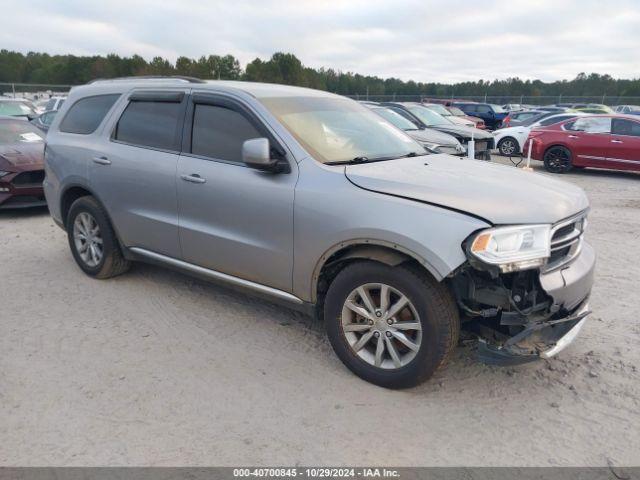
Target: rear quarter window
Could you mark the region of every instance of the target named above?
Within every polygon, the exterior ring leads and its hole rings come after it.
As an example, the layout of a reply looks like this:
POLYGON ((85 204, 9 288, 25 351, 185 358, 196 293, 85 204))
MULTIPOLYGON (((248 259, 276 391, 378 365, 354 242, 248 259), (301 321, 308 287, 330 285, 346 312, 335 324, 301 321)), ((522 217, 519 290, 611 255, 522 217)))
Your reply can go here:
POLYGON ((59 130, 66 133, 83 134, 87 135, 93 133, 98 127, 108 112, 120 96, 120 94, 109 94, 107 95, 100 95, 83 98, 74 103, 69 110, 60 124, 59 130))

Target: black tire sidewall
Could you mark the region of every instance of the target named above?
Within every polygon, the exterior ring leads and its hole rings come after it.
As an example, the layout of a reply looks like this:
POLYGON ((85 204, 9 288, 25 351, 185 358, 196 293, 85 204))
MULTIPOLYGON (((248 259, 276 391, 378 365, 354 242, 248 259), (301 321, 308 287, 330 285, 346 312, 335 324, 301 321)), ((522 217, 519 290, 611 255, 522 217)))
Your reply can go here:
POLYGON ((88 275, 94 277, 98 277, 112 261, 114 249, 119 248, 114 238, 109 220, 97 202, 91 197, 81 197, 72 204, 67 217, 67 233, 69 244, 73 257, 80 268, 88 275), (98 224, 103 242, 103 256, 99 264, 94 267, 88 266, 82 259, 77 251, 73 237, 73 225, 76 218, 81 212, 86 212, 90 214, 98 224))
POLYGON ((441 336, 448 333, 442 331, 442 326, 435 319, 439 313, 432 308, 430 300, 434 292, 422 290, 423 284, 415 279, 414 274, 403 268, 391 267, 375 262, 359 262, 346 267, 334 280, 326 296, 324 306, 324 318, 326 331, 333 349, 344 364, 357 375, 367 381, 388 388, 405 388, 414 386, 432 375, 442 362, 447 353, 446 349, 442 349, 441 336), (398 369, 386 370, 370 365, 355 354, 350 347, 342 330, 341 319, 342 309, 345 299, 356 287, 367 283, 385 283, 400 291, 409 298, 418 313, 422 327, 422 340, 420 348, 413 359, 409 364, 398 369))

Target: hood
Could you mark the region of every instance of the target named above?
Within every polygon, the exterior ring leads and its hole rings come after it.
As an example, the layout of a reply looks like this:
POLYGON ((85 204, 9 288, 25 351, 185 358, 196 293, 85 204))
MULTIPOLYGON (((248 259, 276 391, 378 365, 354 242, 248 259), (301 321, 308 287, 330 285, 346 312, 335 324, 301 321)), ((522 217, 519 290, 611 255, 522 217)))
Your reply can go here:
POLYGON ((0 145, 0 166, 5 163, 12 167, 40 166, 44 167, 43 159, 44 151, 44 142, 21 142, 7 145, 0 145))
POLYGON ((420 130, 409 130, 405 132, 411 137, 419 142, 425 142, 432 143, 440 145, 445 145, 449 146, 453 145, 457 145, 460 143, 457 138, 449 134, 435 130, 431 129, 422 129, 420 130))
POLYGON ((491 134, 483 130, 472 127, 465 126, 461 125, 455 125, 453 124, 449 125, 442 124, 444 125, 436 125, 429 128, 435 129, 441 132, 444 132, 462 139, 466 140, 470 140, 473 134, 474 140, 480 140, 493 138, 491 134))
POLYGON ((523 171, 513 167, 439 154, 433 155, 353 165, 348 165, 345 170, 346 177, 357 186, 375 192, 413 199, 463 212, 487 220, 493 224, 514 224, 555 223, 588 208, 589 202, 583 190, 572 184, 540 174, 523 171))

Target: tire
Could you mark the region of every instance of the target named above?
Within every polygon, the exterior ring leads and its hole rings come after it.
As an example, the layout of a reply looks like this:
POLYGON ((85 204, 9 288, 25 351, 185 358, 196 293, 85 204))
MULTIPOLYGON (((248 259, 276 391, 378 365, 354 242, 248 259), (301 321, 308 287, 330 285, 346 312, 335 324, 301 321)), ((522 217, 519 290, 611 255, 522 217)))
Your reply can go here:
POLYGON ((543 159, 545 169, 551 173, 561 174, 569 172, 573 168, 572 161, 572 154, 568 148, 557 145, 549 148, 547 150, 544 154, 543 159))
POLYGON ((516 139, 512 137, 505 137, 499 141, 497 147, 501 155, 506 156, 511 156, 519 154, 520 150, 519 145, 516 139))
POLYGON ((92 196, 85 196, 76 200, 71 206, 68 214, 66 223, 69 245, 74 258, 79 267, 89 276, 100 279, 110 278, 126 272, 130 266, 130 262, 124 258, 118 241, 110 221, 102 206, 92 196))
MULTIPOLYGON (((324 303, 324 321, 329 340, 335 352, 348 369, 366 381, 387 388, 406 388, 414 386, 430 378, 445 361, 457 343, 459 334, 459 315, 454 299, 447 288, 424 273, 410 267, 391 267, 377 262, 363 261, 350 264, 340 271, 329 287, 324 303), (358 294, 359 288, 366 289, 375 312, 364 317, 347 306, 348 302, 362 313, 363 297, 358 294), (409 302, 396 313, 391 313, 403 295, 409 302), (382 304, 382 292, 385 287, 388 294, 387 309, 382 304), (383 351, 378 358, 378 343, 382 340, 383 351), (407 328, 419 324, 419 330, 407 328), (403 341, 398 340, 398 330, 402 335, 403 341), (364 340, 364 346, 357 347, 364 340), (380 310, 387 310, 380 315, 380 310)), ((370 310, 365 307, 364 314, 370 310)))

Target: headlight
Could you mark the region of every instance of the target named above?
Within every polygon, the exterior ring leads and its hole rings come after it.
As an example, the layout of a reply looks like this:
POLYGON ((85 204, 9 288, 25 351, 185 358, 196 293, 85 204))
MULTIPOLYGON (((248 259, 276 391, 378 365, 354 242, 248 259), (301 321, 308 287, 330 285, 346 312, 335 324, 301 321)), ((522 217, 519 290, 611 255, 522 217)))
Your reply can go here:
POLYGON ((503 273, 534 268, 542 266, 550 255, 550 225, 527 225, 525 226, 499 227, 481 231, 473 239, 469 248, 469 253, 486 264, 497 266, 503 273))

